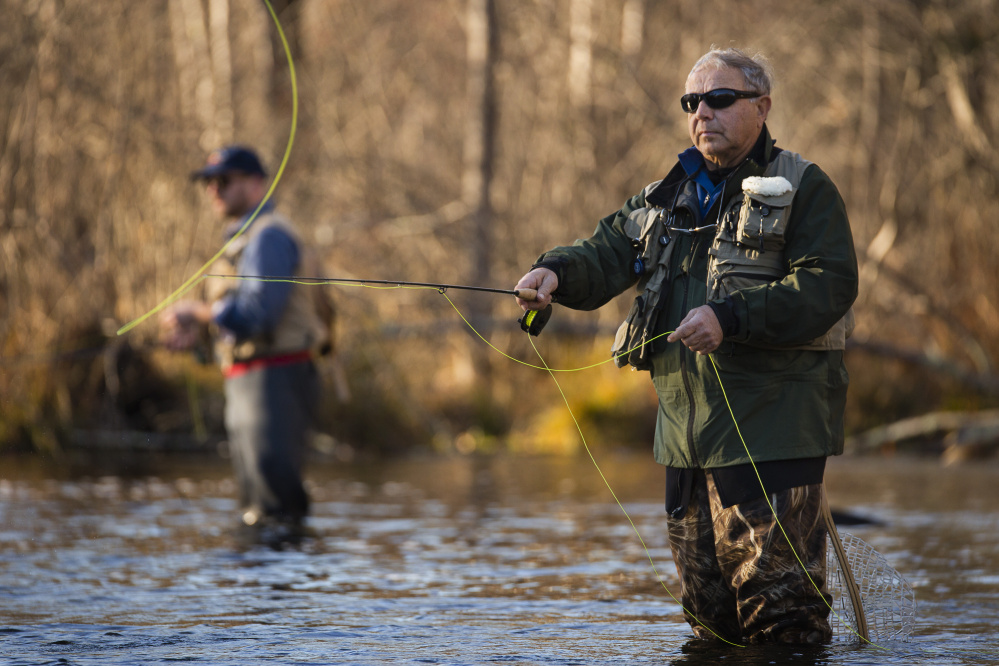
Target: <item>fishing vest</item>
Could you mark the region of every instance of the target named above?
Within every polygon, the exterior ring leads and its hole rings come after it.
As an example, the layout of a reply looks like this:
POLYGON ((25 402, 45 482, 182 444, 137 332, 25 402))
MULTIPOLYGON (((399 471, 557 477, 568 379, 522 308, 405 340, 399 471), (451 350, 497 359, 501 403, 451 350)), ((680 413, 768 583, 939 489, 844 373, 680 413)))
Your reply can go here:
MULTIPOLYGON (((797 154, 784 150, 765 169, 763 176, 743 179, 743 197, 733 196, 719 215, 707 261, 707 301, 723 298, 740 289, 781 280, 788 275, 785 265, 785 235, 794 199, 804 172, 811 163, 797 154)), ((672 211, 658 206, 649 206, 634 210, 624 223, 624 229, 637 253, 632 269, 640 276, 636 288, 639 293, 627 317, 618 329, 612 351, 616 364, 620 367, 630 364, 637 369, 650 370, 652 350, 649 342, 656 334, 658 318, 665 306, 673 249, 668 228, 672 211)), ((754 342, 752 346, 767 349, 842 350, 854 326, 853 308, 822 336, 801 345, 771 346, 754 342)), ((647 199, 661 181, 646 186, 642 195, 647 199)))
MULTIPOLYGON (((284 311, 273 329, 248 339, 235 340, 232 335, 216 335, 215 353, 224 371, 234 363, 296 352, 312 351, 314 355, 323 355, 331 351, 333 308, 323 286, 293 284, 284 311)), ((221 276, 234 276, 208 278, 206 294, 210 302, 215 302, 237 288, 239 284, 237 268, 241 257, 247 245, 267 229, 277 227, 289 235, 299 250, 299 263, 295 270, 296 276, 315 277, 321 275, 319 259, 312 249, 302 242, 298 233, 290 221, 275 213, 264 213, 257 218, 247 230, 230 244, 214 266, 214 272, 221 276)))

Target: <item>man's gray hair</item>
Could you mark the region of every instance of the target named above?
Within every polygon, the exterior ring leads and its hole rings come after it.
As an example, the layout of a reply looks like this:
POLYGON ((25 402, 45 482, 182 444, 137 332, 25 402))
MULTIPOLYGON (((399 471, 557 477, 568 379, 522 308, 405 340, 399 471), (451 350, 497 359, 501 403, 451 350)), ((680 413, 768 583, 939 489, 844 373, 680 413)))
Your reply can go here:
POLYGON ((773 85, 774 78, 772 66, 763 54, 756 54, 751 56, 736 48, 717 49, 713 48, 695 63, 689 75, 692 75, 699 70, 707 67, 722 68, 731 68, 740 70, 750 89, 765 95, 769 95, 773 85))

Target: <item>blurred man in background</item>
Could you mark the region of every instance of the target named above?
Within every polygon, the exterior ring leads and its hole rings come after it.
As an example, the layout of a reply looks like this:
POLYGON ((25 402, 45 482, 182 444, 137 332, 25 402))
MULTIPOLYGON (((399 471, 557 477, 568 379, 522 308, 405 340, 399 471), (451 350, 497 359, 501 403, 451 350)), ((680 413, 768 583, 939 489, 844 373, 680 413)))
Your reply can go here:
POLYGON ((309 511, 309 499, 303 485, 301 472, 308 434, 315 421, 320 385, 313 358, 330 344, 329 311, 322 288, 255 278, 316 277, 320 274, 317 260, 290 221, 275 211, 272 200, 260 207, 267 191, 266 173, 255 151, 243 146, 228 146, 212 152, 205 166, 191 176, 204 183, 216 215, 225 223, 225 239, 235 238, 210 272, 227 277, 212 277, 207 283, 205 301, 180 301, 164 312, 161 321, 164 344, 175 349, 190 349, 207 327, 214 341, 215 353, 225 377, 225 423, 239 491, 242 522, 250 526, 298 527, 309 511))
POLYGON ((663 180, 652 183, 618 210, 600 221, 592 237, 546 252, 516 286, 539 290, 536 302, 519 301, 524 309, 544 309, 554 297, 567 308, 593 310, 634 285, 640 292, 614 343, 618 364, 649 371, 660 401, 654 447, 656 460, 666 467, 666 509, 670 544, 682 583, 682 602, 696 637, 753 642, 818 643, 830 641, 829 608, 824 591, 827 531, 822 519, 822 484, 826 457, 842 453, 844 409, 848 377, 842 358, 858 287, 857 263, 845 206, 834 184, 819 167, 775 145, 765 124, 771 105, 772 75, 765 60, 729 48, 707 52, 691 69, 681 101, 692 143, 663 180), (709 355, 717 365, 725 390, 720 385, 709 355))

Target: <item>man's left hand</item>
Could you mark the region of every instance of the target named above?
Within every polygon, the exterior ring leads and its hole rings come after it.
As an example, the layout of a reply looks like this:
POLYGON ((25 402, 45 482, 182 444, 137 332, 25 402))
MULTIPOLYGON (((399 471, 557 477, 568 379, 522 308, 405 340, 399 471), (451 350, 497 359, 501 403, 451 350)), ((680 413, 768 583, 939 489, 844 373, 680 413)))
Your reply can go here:
POLYGON ((691 350, 703 355, 709 354, 718 348, 723 339, 723 332, 716 315, 710 306, 704 305, 689 311, 674 332, 667 337, 668 342, 680 341, 691 350))

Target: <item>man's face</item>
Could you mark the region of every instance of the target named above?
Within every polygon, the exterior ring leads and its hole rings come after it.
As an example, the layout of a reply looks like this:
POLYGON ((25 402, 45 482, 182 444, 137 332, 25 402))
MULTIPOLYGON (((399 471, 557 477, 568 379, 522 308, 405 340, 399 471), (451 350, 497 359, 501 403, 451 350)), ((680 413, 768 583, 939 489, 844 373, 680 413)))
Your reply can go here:
MULTIPOLYGON (((688 114, 688 128, 692 142, 704 158, 709 171, 734 166, 747 157, 760 133, 770 108, 771 101, 769 96, 764 95, 753 99, 738 99, 731 106, 721 109, 711 109, 703 98, 695 112, 688 114)), ((692 72, 688 78, 685 89, 687 93, 705 93, 722 87, 742 91, 750 90, 740 70, 725 67, 721 68, 707 67, 692 72)))
POLYGON ((254 204, 252 186, 254 177, 238 172, 231 172, 206 180, 206 187, 214 212, 221 218, 239 218, 246 214, 254 204))

